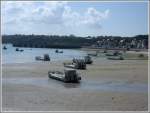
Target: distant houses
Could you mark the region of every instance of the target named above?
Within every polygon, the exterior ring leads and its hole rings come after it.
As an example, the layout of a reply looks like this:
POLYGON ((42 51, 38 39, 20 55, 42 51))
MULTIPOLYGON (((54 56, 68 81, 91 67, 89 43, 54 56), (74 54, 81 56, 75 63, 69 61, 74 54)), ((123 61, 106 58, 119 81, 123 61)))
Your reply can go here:
POLYGON ((145 39, 138 39, 140 40, 136 39, 132 38, 134 39, 127 40, 129 39, 122 39, 118 40, 112 39, 105 39, 99 40, 96 42, 95 47, 108 48, 127 48, 142 49, 147 49, 148 47, 148 41, 145 39))

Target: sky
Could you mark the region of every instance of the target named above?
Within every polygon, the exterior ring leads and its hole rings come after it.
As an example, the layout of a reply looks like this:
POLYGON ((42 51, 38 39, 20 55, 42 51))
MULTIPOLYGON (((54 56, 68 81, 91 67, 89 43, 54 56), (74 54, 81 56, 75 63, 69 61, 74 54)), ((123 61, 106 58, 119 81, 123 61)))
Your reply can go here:
POLYGON ((68 2, 54 1, 56 2, 48 1, 39 2, 31 1, 26 1, 22 2, 18 1, 3 1, 1 5, 1 30, 2 34, 22 34, 57 35, 68 35, 72 34, 78 36, 97 36, 104 35, 111 36, 109 35, 116 36, 133 36, 141 34, 148 34, 148 2, 97 2, 68 2))

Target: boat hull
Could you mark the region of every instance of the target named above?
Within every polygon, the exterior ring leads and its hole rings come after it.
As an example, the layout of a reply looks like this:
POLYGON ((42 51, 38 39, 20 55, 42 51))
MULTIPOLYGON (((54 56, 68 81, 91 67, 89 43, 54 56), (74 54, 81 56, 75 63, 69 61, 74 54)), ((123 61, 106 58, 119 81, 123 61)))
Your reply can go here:
POLYGON ((66 79, 64 74, 57 74, 50 72, 48 72, 48 77, 52 79, 53 79, 67 83, 79 83, 79 82, 81 79, 81 77, 77 77, 77 79, 69 80, 66 79))

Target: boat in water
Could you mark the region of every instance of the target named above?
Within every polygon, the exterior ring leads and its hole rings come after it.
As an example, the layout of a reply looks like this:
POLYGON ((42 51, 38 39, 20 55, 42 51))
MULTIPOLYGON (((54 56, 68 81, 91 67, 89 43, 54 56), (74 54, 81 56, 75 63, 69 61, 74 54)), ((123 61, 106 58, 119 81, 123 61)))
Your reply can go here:
POLYGON ((57 48, 55 51, 57 53, 63 53, 63 51, 59 51, 57 48))
POLYGON ((5 46, 2 48, 5 50, 8 48, 5 46))
POLYGON ((25 50, 17 48, 16 47, 16 51, 24 52, 23 51, 25 50))
POLYGON ((50 58, 48 54, 44 54, 44 56, 43 57, 39 56, 37 56, 36 55, 35 60, 47 61, 50 61, 50 58))

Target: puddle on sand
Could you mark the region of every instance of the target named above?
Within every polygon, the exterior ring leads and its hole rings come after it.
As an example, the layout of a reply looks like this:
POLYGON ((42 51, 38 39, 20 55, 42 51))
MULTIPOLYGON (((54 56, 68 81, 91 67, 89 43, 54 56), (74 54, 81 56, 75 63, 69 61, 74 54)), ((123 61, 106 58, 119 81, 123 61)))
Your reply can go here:
POLYGON ((100 91, 98 90, 106 91, 110 91, 127 92, 139 92, 144 93, 148 92, 148 85, 146 84, 138 84, 136 83, 130 84, 126 82, 116 81, 94 81, 90 80, 86 81, 85 80, 81 80, 81 83, 64 83, 60 81, 55 80, 46 78, 10 78, 8 79, 2 79, 3 84, 17 84, 32 85, 41 87, 54 88, 52 89, 58 88, 63 89, 70 89, 74 88, 80 90, 93 90, 100 91))

